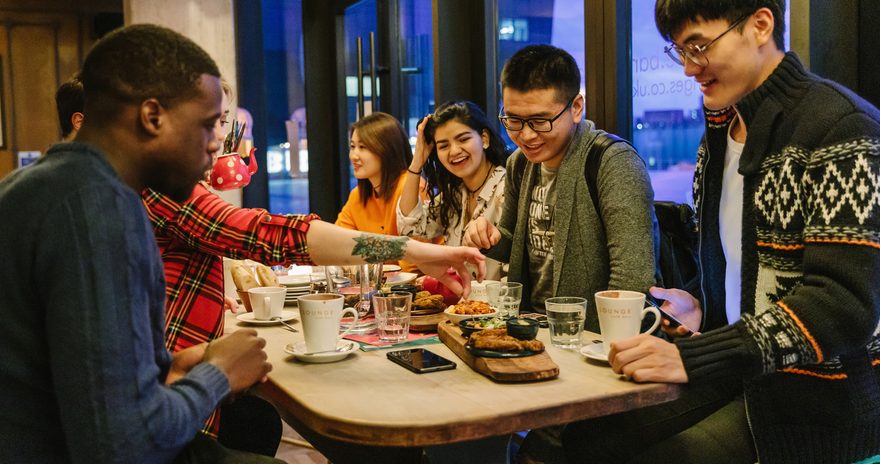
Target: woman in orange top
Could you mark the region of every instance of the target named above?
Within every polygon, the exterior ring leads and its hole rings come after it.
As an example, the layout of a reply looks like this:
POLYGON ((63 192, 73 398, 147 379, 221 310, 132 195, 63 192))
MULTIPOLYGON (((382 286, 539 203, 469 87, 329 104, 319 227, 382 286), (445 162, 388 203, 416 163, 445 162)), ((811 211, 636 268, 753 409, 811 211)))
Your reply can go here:
POLYGON ((405 177, 403 175, 412 158, 412 153, 408 138, 400 122, 388 113, 376 112, 362 118, 353 125, 351 130, 349 158, 351 162, 354 175, 358 180, 358 185, 351 193, 336 221, 336 225, 350 229, 379 234, 398 235, 396 216, 396 206, 403 189, 405 177))

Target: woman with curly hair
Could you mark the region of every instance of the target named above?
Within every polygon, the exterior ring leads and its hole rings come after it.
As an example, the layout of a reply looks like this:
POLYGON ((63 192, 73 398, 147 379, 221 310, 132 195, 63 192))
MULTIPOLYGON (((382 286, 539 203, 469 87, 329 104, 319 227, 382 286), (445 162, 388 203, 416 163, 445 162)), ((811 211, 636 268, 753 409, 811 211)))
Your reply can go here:
MULTIPOLYGON (((494 224, 501 216, 504 192, 505 164, 508 155, 504 142, 490 125, 484 112, 474 103, 467 101, 452 101, 443 104, 419 123, 415 154, 407 170, 406 179, 397 209, 397 226, 399 234, 418 238, 433 239, 443 236, 447 245, 461 246, 464 230, 473 219, 482 216, 494 224), (422 173, 426 182, 427 201, 420 201, 422 173)), ((501 263, 487 259, 487 279, 498 280, 501 276, 501 263)))

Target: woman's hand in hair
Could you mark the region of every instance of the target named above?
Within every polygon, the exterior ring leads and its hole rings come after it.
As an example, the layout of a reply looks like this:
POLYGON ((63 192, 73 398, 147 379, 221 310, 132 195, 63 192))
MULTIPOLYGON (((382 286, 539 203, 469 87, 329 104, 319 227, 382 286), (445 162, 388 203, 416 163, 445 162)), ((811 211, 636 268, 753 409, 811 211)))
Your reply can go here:
POLYGON ((409 167, 410 172, 420 172, 424 166, 433 148, 433 143, 428 143, 424 134, 424 130, 431 115, 428 115, 422 118, 417 127, 417 133, 415 151, 412 161, 409 167))

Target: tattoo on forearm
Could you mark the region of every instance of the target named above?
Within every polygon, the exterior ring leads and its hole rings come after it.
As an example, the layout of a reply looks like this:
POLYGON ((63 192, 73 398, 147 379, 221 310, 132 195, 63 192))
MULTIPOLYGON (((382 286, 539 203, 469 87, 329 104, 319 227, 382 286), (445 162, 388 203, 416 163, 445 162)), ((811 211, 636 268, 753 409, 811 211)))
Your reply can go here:
POLYGON ((406 242, 410 239, 407 237, 393 237, 368 234, 364 234, 354 238, 356 244, 352 251, 352 256, 362 256, 367 263, 380 263, 391 260, 398 260, 404 257, 406 246, 406 242))

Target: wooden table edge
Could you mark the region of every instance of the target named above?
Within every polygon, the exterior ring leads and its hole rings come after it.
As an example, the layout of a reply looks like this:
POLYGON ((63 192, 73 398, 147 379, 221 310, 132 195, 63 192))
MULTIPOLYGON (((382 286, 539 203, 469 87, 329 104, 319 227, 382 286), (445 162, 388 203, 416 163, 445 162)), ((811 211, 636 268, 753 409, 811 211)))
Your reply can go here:
POLYGON ((486 419, 424 425, 411 423, 381 424, 346 421, 317 414, 291 397, 270 379, 259 387, 260 395, 274 404, 285 421, 294 428, 303 425, 324 436, 355 444, 410 447, 452 443, 508 434, 520 431, 593 418, 622 412, 675 400, 680 396, 683 386, 671 384, 646 384, 647 389, 609 397, 599 408, 596 404, 595 398, 548 408, 530 413, 516 412, 508 415, 502 414, 486 419), (289 411, 300 411, 296 415, 289 411))

